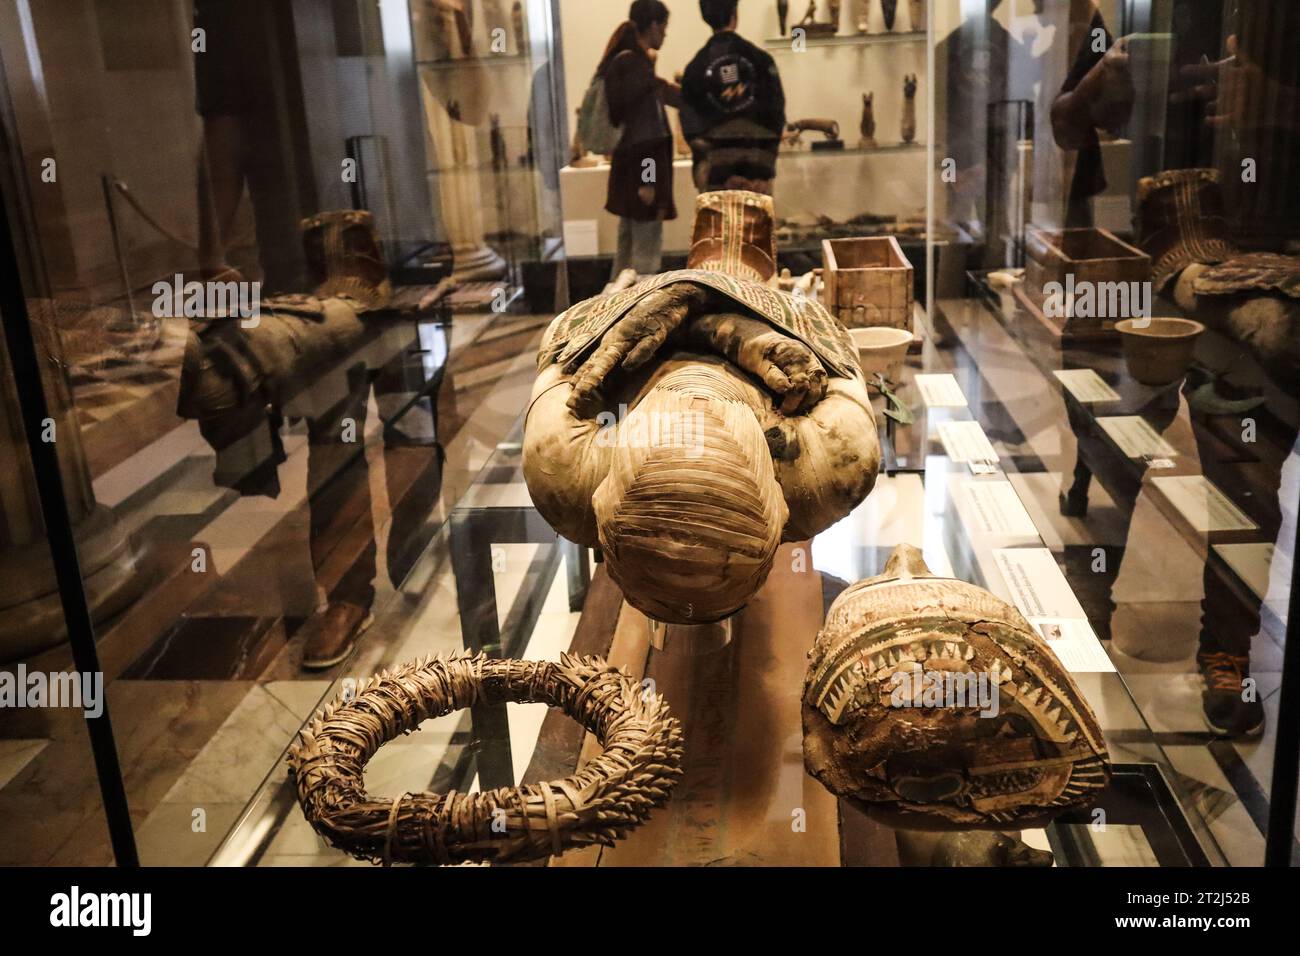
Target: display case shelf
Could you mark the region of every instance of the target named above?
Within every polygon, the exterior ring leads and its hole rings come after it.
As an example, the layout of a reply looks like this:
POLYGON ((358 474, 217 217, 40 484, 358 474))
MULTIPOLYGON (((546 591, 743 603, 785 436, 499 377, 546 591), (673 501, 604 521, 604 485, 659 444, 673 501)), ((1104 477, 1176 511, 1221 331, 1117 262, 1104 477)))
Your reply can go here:
MULTIPOLYGON (((870 148, 854 147, 846 147, 842 149, 833 149, 815 150, 808 148, 781 150, 778 155, 778 160, 854 156, 918 152, 924 152, 927 148, 925 143, 915 142, 913 143, 891 143, 870 148)), ((610 169, 610 163, 603 159, 593 166, 575 167, 566 164, 565 169, 575 168, 588 169, 610 169)))
MULTIPOLYGON (((927 36, 926 31, 901 31, 897 32, 874 34, 853 34, 807 35, 803 41, 809 46, 867 46, 881 44, 924 43, 927 36)), ((794 53, 792 44, 794 37, 789 36, 768 39, 763 42, 768 50, 789 50, 794 53)))
POLYGON ((534 165, 527 163, 519 163, 517 159, 502 166, 496 166, 489 162, 483 162, 472 165, 453 167, 428 167, 425 172, 431 176, 448 176, 459 173, 509 173, 520 172, 533 173, 537 170, 534 165))
POLYGON ((423 70, 453 70, 467 66, 496 64, 503 65, 524 65, 529 63, 529 57, 522 54, 492 54, 484 56, 475 56, 458 58, 417 60, 417 66, 423 70))
POLYGON ((923 152, 927 149, 925 143, 913 142, 915 143, 896 143, 867 148, 859 147, 847 147, 843 149, 827 149, 817 150, 809 149, 783 150, 778 154, 781 160, 789 159, 818 158, 844 156, 859 156, 889 153, 923 152))

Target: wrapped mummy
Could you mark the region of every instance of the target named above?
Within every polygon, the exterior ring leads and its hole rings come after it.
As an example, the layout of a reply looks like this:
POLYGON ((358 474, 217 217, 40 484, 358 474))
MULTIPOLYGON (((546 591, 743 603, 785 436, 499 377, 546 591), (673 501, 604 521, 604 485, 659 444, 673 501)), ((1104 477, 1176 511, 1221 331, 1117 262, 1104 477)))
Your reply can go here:
POLYGON ((285 459, 278 432, 280 413, 298 396, 307 393, 324 370, 355 351, 368 334, 367 314, 387 308, 394 294, 381 252, 373 216, 367 211, 347 210, 320 213, 300 223, 309 274, 315 284, 313 294, 286 294, 259 300, 257 314, 245 323, 228 316, 197 316, 188 333, 178 401, 178 415, 198 421, 201 434, 217 454, 214 483, 248 494, 277 495, 280 489, 274 467, 285 459))
POLYGON ((807 540, 845 515, 871 491, 879 465, 879 445, 866 385, 847 334, 819 304, 772 288, 775 260, 771 197, 723 190, 699 196, 688 269, 655 276, 615 295, 584 301, 557 318, 544 336, 525 433, 524 472, 535 506, 559 533, 577 543, 602 547, 609 572, 632 605, 661 622, 685 624, 721 620, 741 608, 765 580, 780 542, 807 540))
POLYGON ((1015 608, 970 583, 932 576, 915 547, 901 545, 880 576, 852 585, 835 600, 813 647, 803 695, 804 754, 807 771, 830 790, 886 824, 919 830, 1005 829, 1040 825, 1058 813, 1093 801, 1110 778, 1108 754, 1098 722, 1074 682, 1047 645, 1015 608))
POLYGON ((1195 318, 1243 345, 1283 382, 1293 381, 1300 364, 1300 257, 1261 252, 1245 253, 1230 242, 1219 171, 1211 169, 1171 170, 1140 180, 1138 189, 1140 245, 1152 258, 1154 291, 1168 293, 1187 316, 1195 318))

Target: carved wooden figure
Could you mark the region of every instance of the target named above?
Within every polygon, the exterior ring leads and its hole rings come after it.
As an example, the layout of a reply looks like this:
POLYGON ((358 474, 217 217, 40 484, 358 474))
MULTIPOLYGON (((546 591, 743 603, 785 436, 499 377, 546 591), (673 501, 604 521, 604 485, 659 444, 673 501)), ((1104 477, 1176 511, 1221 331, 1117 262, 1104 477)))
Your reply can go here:
POLYGON ((456 58, 456 46, 460 48, 460 56, 470 56, 473 52, 473 7, 467 0, 425 0, 422 10, 430 29, 434 58, 456 58), (458 44, 453 42, 453 36, 458 40, 458 44))
POLYGON ((863 108, 860 129, 861 138, 859 144, 860 148, 867 149, 874 149, 877 145, 875 138, 876 122, 875 124, 873 101, 874 93, 863 94, 863 108))
POLYGON ((511 19, 517 53, 521 55, 527 52, 527 39, 525 19, 521 0, 514 0, 511 13, 511 19))
POLYGON ((833 19, 829 22, 821 22, 816 19, 818 9, 816 0, 811 0, 808 10, 798 25, 808 37, 824 37, 833 35, 837 32, 839 5, 839 0, 832 0, 831 12, 833 19))
MULTIPOLYGON (((494 39, 493 32, 498 29, 504 30, 507 26, 506 18, 502 0, 483 0, 483 12, 485 28, 490 40, 494 39)), ((470 20, 472 25, 472 11, 471 9, 470 20)))
POLYGON ((796 120, 787 124, 787 132, 783 138, 786 143, 793 148, 799 146, 802 142, 802 134, 807 131, 819 132, 823 134, 827 142, 835 142, 839 140, 840 129, 838 121, 827 118, 806 118, 796 120))
POLYGON ((915 98, 917 90, 917 79, 915 74, 904 77, 904 102, 901 129, 901 139, 903 143, 910 144, 915 140, 917 123, 916 118, 915 98))
POLYGON ((926 0, 909 0, 910 23, 912 31, 924 31, 928 28, 926 22, 927 18, 926 0))

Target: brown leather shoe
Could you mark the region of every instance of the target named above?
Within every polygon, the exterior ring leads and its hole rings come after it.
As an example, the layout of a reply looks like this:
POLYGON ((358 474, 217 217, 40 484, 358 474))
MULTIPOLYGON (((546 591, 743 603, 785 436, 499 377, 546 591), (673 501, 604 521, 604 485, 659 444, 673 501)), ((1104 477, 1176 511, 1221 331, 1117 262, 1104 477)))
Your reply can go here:
POLYGON ((358 638, 373 619, 367 609, 353 604, 340 602, 329 604, 325 609, 314 614, 301 628, 305 637, 303 659, 300 667, 305 670, 322 670, 332 667, 346 659, 351 652, 358 638))

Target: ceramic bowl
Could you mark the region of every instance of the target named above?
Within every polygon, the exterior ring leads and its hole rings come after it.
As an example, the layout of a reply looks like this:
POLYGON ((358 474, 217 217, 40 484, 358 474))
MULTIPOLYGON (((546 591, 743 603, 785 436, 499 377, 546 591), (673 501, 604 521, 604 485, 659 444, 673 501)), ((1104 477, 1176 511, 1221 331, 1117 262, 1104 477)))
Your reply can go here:
POLYGON ((886 327, 849 329, 849 333, 858 352, 860 363, 868 383, 874 382, 877 373, 882 374, 890 383, 897 383, 909 348, 913 338, 910 331, 886 327))
POLYGON ((1116 323, 1115 328, 1121 335, 1124 355, 1129 372, 1138 382, 1151 386, 1165 386, 1181 381, 1191 364, 1197 339, 1205 332, 1205 326, 1196 321, 1179 318, 1156 317, 1149 319, 1127 319, 1116 323))

